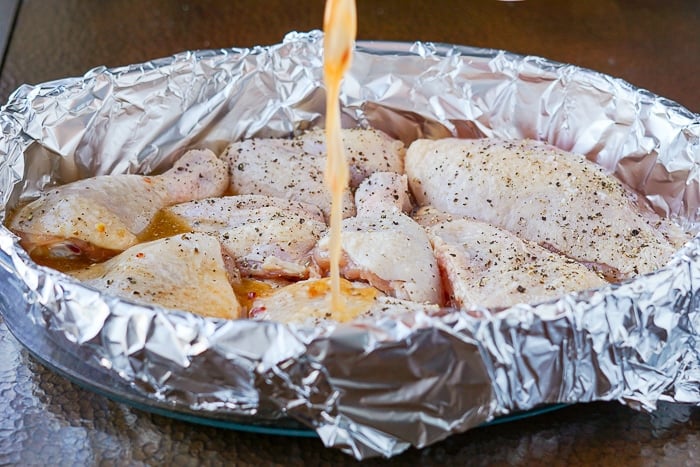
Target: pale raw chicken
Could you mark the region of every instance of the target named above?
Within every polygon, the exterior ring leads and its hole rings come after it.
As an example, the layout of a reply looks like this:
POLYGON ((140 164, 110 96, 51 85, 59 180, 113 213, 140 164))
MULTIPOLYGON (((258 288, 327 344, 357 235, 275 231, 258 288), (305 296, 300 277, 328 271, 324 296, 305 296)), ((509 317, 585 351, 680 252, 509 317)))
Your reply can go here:
POLYGON ((174 222, 183 223, 188 230, 215 234, 227 255, 232 257, 242 276, 265 278, 291 278, 302 279, 318 275, 311 253, 317 242, 326 231, 326 226, 322 212, 315 206, 296 201, 260 195, 239 195, 188 202, 165 208, 163 214, 173 217, 174 222))
POLYGON ((457 219, 465 218, 463 216, 453 215, 429 205, 427 206, 423 206, 418 209, 412 214, 412 218, 422 226, 428 228, 444 222, 448 222, 457 219))
POLYGON ((249 314, 252 319, 265 320, 306 325, 314 325, 333 322, 345 322, 365 318, 378 318, 382 316, 399 316, 405 313, 415 313, 422 312, 434 314, 440 312, 440 307, 433 304, 422 304, 386 296, 376 289, 366 284, 341 279, 341 293, 345 306, 342 310, 331 308, 330 278, 304 280, 278 289, 271 293, 254 300, 249 314))
POLYGON ((359 215, 365 215, 369 216, 376 215, 378 211, 391 210, 409 213, 413 208, 408 188, 406 176, 393 172, 376 172, 367 178, 357 189, 355 193, 356 207, 359 215))
MULTIPOLYGON (((231 191, 236 194, 260 194, 305 202, 318 206, 328 220, 330 214, 331 196, 324 182, 324 175, 327 155, 324 130, 312 130, 292 139, 269 138, 244 140, 230 145, 223 156, 230 163, 231 181, 231 191)), ((341 132, 350 172, 349 186, 343 195, 342 211, 343 217, 353 216, 355 212, 351 190, 370 174, 381 170, 402 173, 405 148, 402 142, 391 138, 378 130, 368 129, 346 129, 341 132)))
POLYGON ((406 169, 411 189, 419 204, 430 205, 454 215, 475 218, 512 232, 521 237, 585 264, 612 281, 618 281, 655 270, 667 263, 676 248, 648 219, 656 215, 646 211, 629 191, 615 178, 605 173, 603 169, 585 158, 540 142, 530 140, 466 139, 449 138, 438 140, 416 140, 407 150, 406 169))
MULTIPOLYGON (((400 141, 392 138, 382 131, 371 129, 356 129, 341 129, 344 152, 349 168, 349 183, 352 188, 357 188, 364 179, 376 172, 391 172, 404 174, 405 145, 400 141)), ((309 144, 318 146, 317 150, 325 153, 325 131, 319 129, 308 132, 306 138, 309 144)))
POLYGON ((179 159, 171 169, 160 175, 148 176, 131 174, 99 176, 78 181, 54 188, 42 194, 39 198, 20 209, 10 222, 9 228, 21 237, 21 244, 29 253, 39 257, 75 257, 84 256, 94 260, 101 260, 136 244, 140 233, 147 227, 158 210, 169 205, 191 200, 221 195, 228 188, 228 172, 226 163, 209 150, 190 150, 179 159))
POLYGON ((133 301, 188 311, 209 317, 232 319, 241 317, 242 310, 230 283, 231 274, 227 271, 218 241, 210 235, 193 233, 178 235, 137 245, 102 263, 95 264, 85 269, 69 272, 72 276, 97 289, 133 301))
MULTIPOLYGON (((424 303, 442 304, 443 291, 438 268, 429 239, 424 229, 403 211, 408 200, 406 179, 404 175, 378 172, 367 178, 357 190, 356 202, 359 215, 342 220, 340 272, 348 280, 365 280, 383 292, 394 297, 424 303), (384 193, 389 196, 379 197, 377 193, 384 193)), ((314 257, 324 271, 329 268, 329 239, 327 235, 319 243, 314 257)))
POLYGON ((417 218, 428 223, 427 227, 437 260, 444 277, 451 305, 464 309, 487 308, 504 308, 520 303, 538 303, 571 292, 604 286, 606 282, 595 273, 574 260, 550 251, 532 242, 522 240, 513 234, 485 223, 464 218, 451 220, 442 220, 433 212, 417 213, 417 218))

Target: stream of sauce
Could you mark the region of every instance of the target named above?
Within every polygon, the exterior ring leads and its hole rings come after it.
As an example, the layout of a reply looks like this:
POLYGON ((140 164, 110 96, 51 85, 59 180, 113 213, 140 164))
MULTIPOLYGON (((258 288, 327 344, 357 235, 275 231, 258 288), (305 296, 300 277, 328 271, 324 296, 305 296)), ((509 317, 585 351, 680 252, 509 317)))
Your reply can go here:
POLYGON ((342 314, 345 308, 344 300, 341 291, 340 271, 342 207, 342 195, 348 184, 348 169, 340 133, 341 125, 339 98, 341 82, 350 65, 357 27, 357 20, 355 0, 328 0, 325 6, 323 27, 324 33, 324 79, 326 87, 326 139, 328 152, 325 176, 325 181, 332 198, 330 222, 330 251, 331 307, 334 312, 342 314))

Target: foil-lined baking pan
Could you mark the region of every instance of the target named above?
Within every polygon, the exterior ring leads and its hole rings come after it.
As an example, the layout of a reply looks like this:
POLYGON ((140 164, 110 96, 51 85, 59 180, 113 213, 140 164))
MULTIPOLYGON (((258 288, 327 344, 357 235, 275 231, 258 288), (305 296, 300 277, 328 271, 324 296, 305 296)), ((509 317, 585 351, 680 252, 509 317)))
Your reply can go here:
MULTIPOLYGON (((435 316, 421 311, 312 328, 249 320, 228 321, 205 318, 180 311, 136 304, 95 291, 58 272, 35 264, 18 244, 18 238, 5 228, 0 228, 0 308, 11 330, 18 318, 29 322, 35 339, 46 339, 100 374, 106 374, 157 407, 222 420, 254 421, 272 425, 293 419, 315 430, 323 442, 360 458, 396 455, 411 446, 422 447, 495 418, 548 404, 616 400, 642 410, 653 410, 658 400, 700 403, 700 369, 697 340, 700 321, 700 240, 694 239, 676 253, 666 268, 624 283, 573 294, 534 307, 524 304, 478 317, 455 309, 435 316)), ((655 209, 693 232, 699 231, 700 117, 677 104, 615 78, 578 67, 503 51, 442 44, 359 42, 342 89, 343 126, 374 126, 407 143, 417 138, 441 136, 535 138, 584 155, 602 165, 649 199, 655 209)), ((0 112, 0 219, 4 220, 14 207, 50 186, 100 174, 160 172, 190 147, 207 147, 219 153, 229 142, 250 137, 285 136, 323 124, 322 33, 290 33, 279 45, 246 49, 192 51, 141 64, 111 69, 95 68, 83 76, 17 89, 0 112)))

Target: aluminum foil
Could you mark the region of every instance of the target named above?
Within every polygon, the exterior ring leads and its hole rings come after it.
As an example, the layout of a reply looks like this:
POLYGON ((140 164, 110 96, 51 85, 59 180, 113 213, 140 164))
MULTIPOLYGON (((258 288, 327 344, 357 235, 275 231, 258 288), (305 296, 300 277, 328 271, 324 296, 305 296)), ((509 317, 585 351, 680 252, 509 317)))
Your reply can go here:
MULTIPOLYGON (((613 400, 651 411, 659 400, 700 403, 699 325, 700 239, 691 240, 663 269, 621 284, 575 294, 538 306, 520 305, 480 317, 452 309, 437 316, 419 312, 307 329, 270 322, 216 320, 152 306, 141 306, 97 292, 60 273, 36 265, 19 246, 17 237, 3 227, 0 232, 0 281, 3 285, 2 310, 28 317, 40 338, 50 339, 94 367, 110 373, 155 404, 221 420, 249 419, 271 423, 291 417, 314 429, 324 443, 360 458, 396 455, 411 446, 422 447, 497 417, 547 404, 613 400)), ((361 42, 356 47, 352 68, 342 88, 343 125, 376 127, 408 143, 417 137, 486 136, 539 139, 588 156, 649 198, 655 209, 697 233, 699 224, 700 117, 674 103, 614 78, 574 66, 503 51, 427 43, 361 42)), ((322 33, 290 33, 281 44, 268 47, 189 52, 129 67, 92 69, 85 76, 19 88, 0 112, 0 217, 4 220, 13 207, 47 187, 98 174, 161 172, 189 147, 207 147, 220 152, 230 141, 259 136, 284 136, 323 124, 322 33)))

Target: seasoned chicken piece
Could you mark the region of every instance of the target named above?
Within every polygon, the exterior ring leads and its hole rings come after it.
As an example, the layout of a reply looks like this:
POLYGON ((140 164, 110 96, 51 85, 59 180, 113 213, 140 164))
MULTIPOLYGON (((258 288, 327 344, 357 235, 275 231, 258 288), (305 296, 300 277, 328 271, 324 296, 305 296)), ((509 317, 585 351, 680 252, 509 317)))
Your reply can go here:
POLYGON ((194 201, 165 208, 163 214, 171 217, 174 223, 183 223, 189 230, 215 234, 227 255, 233 258, 242 276, 268 278, 276 277, 291 278, 305 278, 318 274, 310 252, 326 230, 323 214, 316 206, 296 201, 260 195, 238 195, 194 201))
POLYGON ((603 169, 579 155, 572 154, 546 144, 530 140, 518 141, 487 139, 416 140, 407 150, 406 167, 411 189, 419 204, 430 205, 452 214, 479 219, 583 263, 602 274, 609 280, 616 281, 652 271, 664 265, 676 249, 662 234, 648 222, 649 213, 642 214, 642 210, 632 194, 615 178, 605 173, 603 169))
MULTIPOLYGON (((313 130, 292 139, 251 139, 233 143, 227 148, 224 158, 230 162, 231 188, 235 194, 261 194, 305 202, 319 206, 328 220, 330 213, 331 197, 323 181, 327 155, 324 130, 313 130)), ((403 173, 404 144, 376 130, 348 129, 341 132, 350 171, 350 187, 354 188, 369 174, 379 170, 388 170, 403 173)), ((351 190, 347 189, 344 195, 342 207, 343 218, 354 215, 354 208, 351 190)))
POLYGON ((209 150, 191 150, 184 154, 171 169, 161 175, 147 176, 129 174, 100 176, 78 181, 51 189, 18 211, 9 224, 9 228, 21 237, 21 244, 29 253, 41 257, 76 257, 83 256, 96 260, 101 260, 136 244, 138 236, 148 225, 157 211, 163 207, 180 202, 221 195, 228 186, 227 164, 209 150))
POLYGON ((220 246, 217 240, 210 235, 193 233, 179 235, 137 245, 102 263, 95 264, 85 269, 69 272, 72 276, 99 290, 133 301, 184 310, 210 317, 233 319, 241 317, 241 307, 229 282, 230 276, 225 267, 220 246))
POLYGON ((441 223, 464 218, 464 217, 447 213, 429 205, 427 206, 422 206, 413 213, 412 218, 422 226, 425 228, 431 227, 441 223))
POLYGON ((548 250, 532 242, 522 240, 511 233, 482 222, 465 219, 456 219, 437 223, 427 229, 441 270, 445 279, 452 305, 465 309, 472 309, 476 307, 497 308, 509 307, 518 303, 538 303, 571 292, 604 286, 606 282, 595 273, 576 261, 548 250))
MULTIPOLYGON (((443 293, 439 272, 429 239, 424 229, 402 211, 404 196, 399 194, 407 191, 405 175, 376 173, 367 178, 357 190, 358 216, 344 219, 342 227, 340 271, 345 278, 351 280, 364 280, 385 293, 401 299, 438 304, 442 303, 443 293), (385 198, 376 197, 371 187, 377 187, 380 192, 392 194, 385 198)), ((315 254, 316 262, 325 270, 329 270, 329 236, 319 241, 315 254)))
POLYGON ((330 278, 322 278, 301 281, 277 289, 254 300, 249 313, 249 317, 261 320, 269 320, 287 323, 317 323, 325 319, 341 322, 349 321, 367 313, 380 293, 377 289, 362 283, 353 283, 341 278, 341 294, 344 300, 345 308, 341 310, 333 309, 331 305, 330 278))
MULTIPOLYGON (((405 145, 399 140, 393 139, 383 132, 375 129, 365 129, 356 128, 340 130, 344 149, 349 168, 349 185, 353 188, 357 188, 364 179, 376 172, 392 172, 404 174, 405 145)), ((309 152, 321 153, 325 155, 326 151, 325 138, 325 131, 321 129, 315 129, 304 134, 299 137, 305 144, 309 152)))
POLYGON ((364 183, 360 184, 355 193, 356 207, 359 215, 371 215, 380 210, 398 210, 408 214, 413 208, 408 188, 406 176, 393 172, 376 172, 367 178, 364 183))
POLYGON ((346 307, 341 310, 331 308, 330 278, 321 278, 302 281, 277 289, 253 301, 249 316, 257 320, 265 320, 306 325, 317 325, 323 322, 346 322, 363 318, 377 318, 381 316, 415 312, 437 313, 440 308, 436 305, 422 304, 385 296, 375 288, 364 284, 341 279, 341 292, 346 307))

